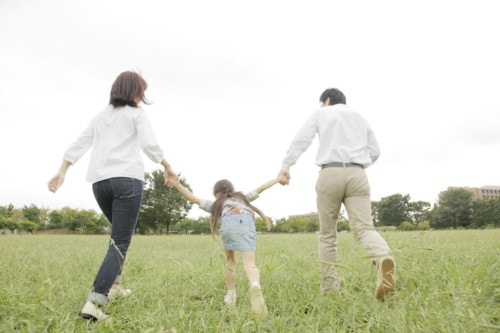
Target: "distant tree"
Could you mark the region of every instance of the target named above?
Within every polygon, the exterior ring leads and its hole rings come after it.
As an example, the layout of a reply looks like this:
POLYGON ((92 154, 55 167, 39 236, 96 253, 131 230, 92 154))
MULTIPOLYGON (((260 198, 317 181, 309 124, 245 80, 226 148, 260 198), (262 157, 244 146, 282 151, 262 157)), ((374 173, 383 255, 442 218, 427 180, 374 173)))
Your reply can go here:
POLYGON ((193 220, 189 218, 184 218, 184 219, 180 221, 171 227, 170 230, 171 233, 188 234, 192 232, 193 226, 193 220))
POLYGON ((5 228, 9 230, 11 234, 15 232, 15 230, 19 229, 19 225, 18 222, 11 218, 6 218, 3 223, 5 228))
POLYGON ((211 233, 210 224, 210 218, 207 216, 203 217, 200 217, 193 221, 192 228, 192 233, 197 234, 209 234, 211 233))
POLYGON ((7 205, 9 206, 0 206, 0 216, 2 216, 6 218, 10 218, 12 215, 14 211, 14 206, 11 204, 7 205))
POLYGON ((39 225, 43 224, 42 223, 42 217, 41 219, 42 212, 40 208, 33 204, 29 205, 31 206, 27 206, 25 205, 22 209, 22 211, 24 216, 27 220, 39 225))
POLYGON ((98 216, 98 218, 96 222, 97 232, 100 233, 105 233, 109 231, 111 227, 111 224, 104 214, 100 214, 96 213, 98 216))
POLYGON ((25 231, 30 234, 31 234, 36 230, 38 230, 41 226, 40 224, 27 220, 25 220, 20 222, 19 221, 18 226, 19 230, 21 230, 25 231))
POLYGON ((79 229, 83 231, 84 233, 89 234, 103 233, 103 224, 107 225, 105 218, 104 218, 94 210, 78 210, 75 219, 75 224, 77 224, 79 229))
POLYGON ((60 212, 62 216, 63 226, 73 232, 76 233, 77 229, 81 226, 81 221, 79 217, 78 216, 78 211, 79 210, 68 207, 63 207, 60 212))
POLYGON ((101 234, 109 230, 110 224, 104 214, 99 213, 92 209, 86 210, 70 208, 66 206, 61 209, 57 209, 49 211, 46 209, 40 209, 40 220, 43 222, 35 224, 38 226, 33 230, 37 230, 41 228, 56 229, 60 229, 65 228, 75 233, 78 231, 88 234, 101 234))
POLYGON ((7 208, 4 206, 0 206, 0 218, 5 218, 9 217, 7 215, 7 208))
POLYGON ((500 197, 498 197, 495 201, 494 199, 493 216, 493 220, 492 220, 494 227, 499 228, 500 228, 500 197))
POLYGON ((372 201, 371 204, 371 211, 373 224, 376 226, 379 224, 379 216, 378 212, 379 210, 379 206, 380 202, 378 201, 372 201))
POLYGON ((403 221, 398 227, 397 229, 403 231, 408 231, 415 230, 415 227, 413 223, 409 221, 403 221))
POLYGON ((493 214, 494 210, 494 206, 495 202, 492 200, 474 200, 473 202, 470 227, 475 229, 476 228, 482 228, 486 225, 491 224, 494 218, 493 214))
POLYGON ((49 212, 48 217, 48 225, 47 227, 51 229, 56 229, 63 228, 64 226, 64 217, 63 213, 59 210, 53 210, 49 212))
MULTIPOLYGON (((268 232, 268 227, 264 220, 260 217, 257 216, 255 220, 255 223, 256 231, 261 232, 268 232)), ((270 218, 269 220, 272 225, 272 221, 270 218)))
MULTIPOLYGON (((164 230, 169 234, 169 228, 185 218, 192 206, 176 189, 164 186, 164 176, 162 170, 155 170, 150 174, 145 172, 144 195, 137 227, 138 231, 145 234, 149 229, 156 234, 160 234, 164 230)), ((185 179, 179 175, 180 182, 187 188, 190 189, 185 179)))
POLYGON ((337 231, 350 231, 350 229, 349 222, 346 220, 342 220, 344 221, 338 221, 337 224, 337 231))
POLYGON ((431 205, 429 202, 421 201, 417 201, 415 202, 409 202, 408 206, 409 210, 409 214, 411 218, 411 220, 415 228, 421 221, 428 219, 430 215, 431 205))
POLYGON ((390 196, 382 198, 378 204, 376 204, 378 217, 381 225, 386 226, 397 226, 404 221, 411 220, 410 213, 410 196, 408 195, 395 194, 390 196))
POLYGON ((287 220, 284 218, 282 218, 274 222, 273 229, 272 227, 271 232, 280 233, 288 232, 287 229, 287 220))
POLYGON ((171 233, 188 234, 206 234, 210 233, 210 222, 208 217, 198 217, 197 219, 185 218, 180 221, 171 227, 170 230, 171 233))
POLYGON ((8 222, 8 227, 12 234, 17 228, 17 230, 21 230, 20 225, 24 222, 28 220, 24 217, 22 210, 17 209, 13 209, 11 217, 7 220, 8 222))
POLYGON ((448 190, 440 193, 437 206, 436 205, 431 218, 433 226, 439 228, 452 228, 456 229, 460 227, 466 227, 470 226, 473 209, 473 194, 466 189, 460 188, 452 188, 448 190))
POLYGON ((420 230, 427 230, 431 229, 430 222, 426 220, 422 221, 420 221, 417 226, 417 229, 420 230))
POLYGON ((295 216, 287 219, 286 218, 282 218, 273 222, 273 226, 270 232, 281 233, 294 233, 311 232, 315 232, 319 230, 319 220, 316 218, 304 218, 295 216))
POLYGON ((306 221, 306 232, 311 233, 317 232, 319 229, 319 219, 317 218, 311 218, 306 221))
MULTIPOLYGON (((347 214, 344 209, 341 209, 337 219, 337 231, 350 231, 350 228, 349 221, 346 217, 346 213, 347 214)), ((373 215, 373 208, 372 210, 372 217, 373 215)))
POLYGON ((288 228, 288 232, 293 233, 307 232, 306 231, 307 222, 304 218, 298 217, 290 217, 287 222, 288 228))
POLYGON ((9 206, 5 207, 2 208, 0 212, 2 217, 2 222, 3 228, 8 229, 11 234, 15 233, 16 230, 20 230, 20 223, 21 223, 26 220, 22 212, 22 211, 15 209, 13 205, 9 203, 9 206))

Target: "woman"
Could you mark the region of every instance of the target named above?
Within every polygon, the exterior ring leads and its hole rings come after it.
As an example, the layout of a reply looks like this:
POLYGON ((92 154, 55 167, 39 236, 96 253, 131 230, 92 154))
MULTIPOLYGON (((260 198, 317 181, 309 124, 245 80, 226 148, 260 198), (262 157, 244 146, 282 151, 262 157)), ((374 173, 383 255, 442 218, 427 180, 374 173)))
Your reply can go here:
POLYGON ((109 247, 81 312, 81 316, 86 319, 101 320, 107 317, 102 310, 108 298, 128 296, 131 291, 120 287, 121 271, 136 225, 143 195, 144 167, 141 154, 141 149, 154 163, 160 163, 164 168, 165 184, 170 180, 177 180, 177 176, 164 158, 163 151, 158 144, 152 130, 150 122, 144 110, 139 106, 140 102, 146 103, 145 94, 147 83, 138 73, 129 71, 119 74, 111 88, 109 104, 106 108, 94 117, 86 129, 66 151, 58 172, 48 183, 49 190, 55 193, 63 183, 68 169, 82 157, 88 149, 92 149, 86 180, 92 183, 93 193, 100 208, 111 224, 111 237, 109 247))

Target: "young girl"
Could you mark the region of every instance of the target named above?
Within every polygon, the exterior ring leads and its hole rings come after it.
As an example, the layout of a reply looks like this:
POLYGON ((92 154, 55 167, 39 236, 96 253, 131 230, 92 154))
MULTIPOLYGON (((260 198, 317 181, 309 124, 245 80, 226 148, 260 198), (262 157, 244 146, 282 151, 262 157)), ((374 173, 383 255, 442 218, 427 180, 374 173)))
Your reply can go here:
POLYGON ((235 274, 236 262, 235 251, 242 252, 243 266, 250 285, 249 291, 253 312, 259 320, 267 320, 268 310, 260 287, 260 272, 255 262, 256 242, 255 211, 261 216, 270 228, 270 224, 265 214, 249 202, 257 199, 259 194, 279 182, 283 184, 288 180, 284 177, 272 179, 246 195, 240 192, 236 192, 231 182, 225 179, 217 181, 214 186, 213 193, 215 197, 215 201, 199 199, 178 181, 170 182, 185 198, 211 214, 211 230, 213 237, 217 232, 217 223, 220 219, 219 233, 224 246, 226 258, 225 275, 225 282, 227 289, 227 293, 224 298, 225 303, 231 306, 235 305, 236 301, 235 274))

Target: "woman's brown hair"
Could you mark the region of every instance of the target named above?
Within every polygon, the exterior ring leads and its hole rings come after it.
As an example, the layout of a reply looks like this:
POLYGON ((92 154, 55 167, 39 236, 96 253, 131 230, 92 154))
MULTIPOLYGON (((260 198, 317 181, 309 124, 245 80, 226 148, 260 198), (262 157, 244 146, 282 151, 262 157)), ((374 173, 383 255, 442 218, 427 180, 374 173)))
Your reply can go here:
POLYGON ((120 74, 113 83, 110 93, 110 97, 109 104, 113 105, 113 107, 118 107, 128 105, 132 107, 137 107, 139 101, 141 101, 148 105, 148 101, 145 98, 145 92, 147 88, 147 83, 137 72, 127 71, 120 74))
POLYGON ((217 233, 217 222, 220 218, 222 214, 223 205, 225 200, 229 198, 235 198, 243 203, 262 217, 266 224, 270 225, 269 220, 261 210, 251 204, 243 193, 239 192, 235 192, 234 188, 232 184, 229 180, 224 179, 218 181, 214 186, 213 193, 216 199, 211 209, 211 215, 210 222, 211 232, 213 236, 217 233))

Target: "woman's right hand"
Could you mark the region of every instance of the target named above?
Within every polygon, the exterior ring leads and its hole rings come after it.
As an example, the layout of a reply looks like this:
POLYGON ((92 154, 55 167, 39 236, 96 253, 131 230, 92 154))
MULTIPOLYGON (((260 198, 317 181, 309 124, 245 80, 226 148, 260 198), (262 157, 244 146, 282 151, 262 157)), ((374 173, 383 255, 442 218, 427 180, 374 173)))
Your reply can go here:
POLYGON ((59 170, 56 175, 51 178, 48 183, 48 190, 55 193, 58 189, 64 182, 67 171, 72 164, 69 161, 63 160, 59 169, 59 170))
POLYGON ((57 173, 59 174, 57 174, 49 180, 48 184, 48 188, 51 192, 55 193, 62 184, 64 183, 65 177, 63 174, 57 173))

